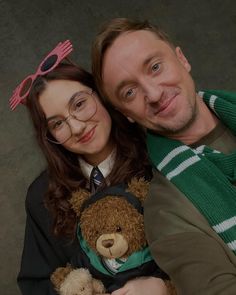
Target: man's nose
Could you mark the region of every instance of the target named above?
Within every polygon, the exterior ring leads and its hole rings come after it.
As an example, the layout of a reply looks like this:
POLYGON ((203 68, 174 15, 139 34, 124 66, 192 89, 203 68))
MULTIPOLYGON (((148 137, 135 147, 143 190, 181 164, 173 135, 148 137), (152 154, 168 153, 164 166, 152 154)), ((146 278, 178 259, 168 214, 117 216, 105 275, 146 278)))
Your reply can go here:
POLYGON ((150 104, 155 103, 157 103, 160 99, 163 93, 163 90, 161 86, 156 84, 153 81, 149 82, 151 81, 147 82, 146 82, 143 88, 144 95, 145 99, 145 102, 150 104))

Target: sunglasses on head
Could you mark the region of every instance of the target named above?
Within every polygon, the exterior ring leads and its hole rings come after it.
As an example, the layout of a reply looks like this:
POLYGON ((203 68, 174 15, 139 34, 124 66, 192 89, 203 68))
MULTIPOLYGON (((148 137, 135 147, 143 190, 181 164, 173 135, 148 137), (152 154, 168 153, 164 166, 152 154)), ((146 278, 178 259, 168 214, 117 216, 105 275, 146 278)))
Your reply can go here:
POLYGON ((38 67, 36 72, 35 73, 28 76, 21 82, 13 92, 13 94, 9 101, 11 110, 13 110, 20 104, 24 104, 29 93, 33 83, 38 76, 41 76, 46 74, 53 70, 62 60, 70 54, 73 49, 71 42, 68 40, 59 43, 43 60, 38 67))

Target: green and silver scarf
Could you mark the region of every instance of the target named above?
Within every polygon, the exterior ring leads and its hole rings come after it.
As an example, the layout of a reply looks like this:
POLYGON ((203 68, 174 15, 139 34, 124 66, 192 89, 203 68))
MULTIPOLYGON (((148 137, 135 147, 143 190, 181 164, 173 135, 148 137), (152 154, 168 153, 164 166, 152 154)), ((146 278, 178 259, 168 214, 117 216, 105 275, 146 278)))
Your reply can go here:
MULTIPOLYGON (((180 190, 195 206, 205 217, 213 228, 236 255, 236 188, 233 184, 236 180, 236 151, 227 155, 204 145, 198 147, 194 149, 186 145, 179 141, 173 140, 148 132, 147 139, 147 143, 150 157, 156 168, 180 190)), ((205 102, 221 121, 224 124, 229 128, 234 135, 236 135, 236 93, 212 90, 198 93, 203 97, 205 102)))

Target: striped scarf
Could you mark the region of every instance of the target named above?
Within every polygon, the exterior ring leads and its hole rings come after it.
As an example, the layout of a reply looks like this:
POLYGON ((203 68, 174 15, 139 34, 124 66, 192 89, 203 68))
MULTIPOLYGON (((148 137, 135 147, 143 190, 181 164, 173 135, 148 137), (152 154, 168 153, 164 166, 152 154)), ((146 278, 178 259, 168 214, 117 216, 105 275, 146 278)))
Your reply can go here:
MULTIPOLYGON (((236 181, 236 151, 227 155, 204 145, 198 147, 194 149, 186 145, 179 141, 173 140, 148 132, 147 139, 147 143, 150 157, 156 168, 180 190, 195 206, 205 217, 216 232, 236 255, 236 188, 232 183, 236 181)), ((203 97, 204 101, 208 106, 216 115, 231 131, 236 136, 236 93, 220 91, 206 91, 198 93, 203 97)))

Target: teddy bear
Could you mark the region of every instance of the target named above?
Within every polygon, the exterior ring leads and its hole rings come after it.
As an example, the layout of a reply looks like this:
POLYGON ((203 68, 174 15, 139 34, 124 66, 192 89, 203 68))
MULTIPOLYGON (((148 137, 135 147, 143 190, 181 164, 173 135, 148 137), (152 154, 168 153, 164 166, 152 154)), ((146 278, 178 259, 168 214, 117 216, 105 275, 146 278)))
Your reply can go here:
POLYGON ((86 190, 80 189, 72 194, 70 201, 72 207, 79 219, 77 234, 81 250, 76 257, 72 257, 71 264, 57 269, 51 277, 51 281, 60 295, 88 295, 105 293, 105 289, 109 293, 123 286, 127 281, 142 276, 152 276, 159 277, 165 280, 170 295, 176 294, 175 289, 167 276, 157 265, 151 257, 145 236, 144 229, 143 204, 148 192, 149 182, 143 179, 133 178, 128 185, 122 184, 106 188, 92 195, 86 190), (86 275, 82 277, 79 271, 83 271, 83 275, 87 271, 86 275), (78 271, 74 276, 70 274, 76 270, 78 271), (90 284, 85 283, 86 276, 87 281, 90 284), (73 282, 77 279, 77 285, 73 282))
POLYGON ((88 269, 83 268, 73 269, 69 263, 66 267, 61 267, 57 268, 55 272, 51 276, 51 280, 57 292, 62 295, 87 295, 100 294, 105 293, 105 288, 101 281, 94 279, 89 272, 88 269))

